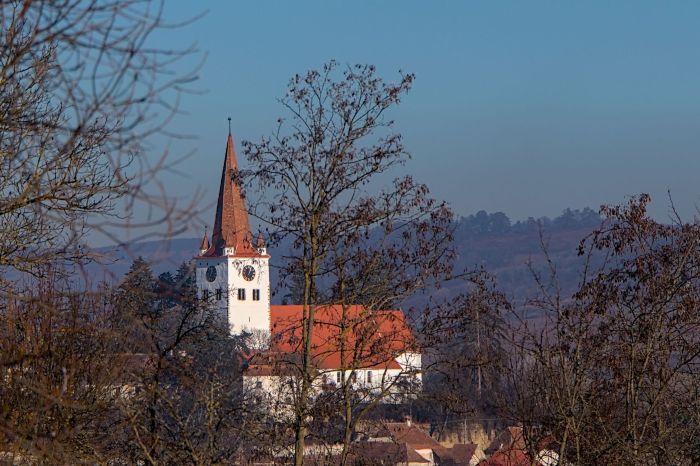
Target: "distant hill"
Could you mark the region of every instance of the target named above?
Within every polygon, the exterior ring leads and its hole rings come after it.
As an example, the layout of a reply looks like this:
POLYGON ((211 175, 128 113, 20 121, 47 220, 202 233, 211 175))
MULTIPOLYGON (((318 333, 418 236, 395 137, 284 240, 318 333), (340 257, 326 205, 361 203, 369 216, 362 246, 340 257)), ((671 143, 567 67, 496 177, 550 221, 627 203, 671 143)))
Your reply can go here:
POLYGON ((118 281, 129 269, 135 258, 142 256, 150 262, 154 272, 158 274, 168 271, 173 271, 183 262, 191 260, 197 252, 202 238, 182 238, 162 240, 145 241, 122 246, 104 247, 96 250, 96 254, 99 260, 99 264, 90 264, 86 269, 94 280, 118 281))
POLYGON ((489 214, 483 211, 460 219, 456 226, 455 237, 455 246, 458 253, 457 270, 473 269, 480 266, 487 271, 496 275, 499 288, 506 293, 508 297, 519 301, 533 296, 537 291, 531 268, 545 277, 548 273, 547 258, 543 250, 545 248, 557 271, 557 276, 562 292, 571 293, 578 285, 584 260, 576 254, 580 241, 600 225, 601 219, 598 213, 589 208, 581 210, 566 209, 560 216, 553 219, 546 217, 537 219, 531 218, 511 224, 507 216, 500 212, 489 214))
MULTIPOLYGON (((537 291, 528 262, 535 270, 546 272, 546 259, 542 249, 542 241, 546 245, 549 255, 556 267, 562 291, 571 292, 577 286, 583 261, 576 253, 580 241, 600 224, 601 219, 594 210, 587 208, 581 210, 566 209, 561 215, 553 219, 545 217, 536 219, 532 218, 514 223, 502 212, 490 213, 483 211, 456 220, 454 240, 457 252, 456 271, 469 270, 480 267, 496 275, 499 287, 510 298, 518 302, 533 296, 537 291)), ((151 261, 155 274, 173 270, 182 262, 190 260, 197 252, 201 238, 185 238, 166 241, 150 241, 137 243, 127 247, 103 248, 99 250, 107 266, 90 266, 91 274, 97 278, 102 274, 116 280, 126 272, 135 258, 140 255, 151 261)), ((435 293, 444 297, 458 293, 461 285, 457 283, 450 283, 435 293)), ((271 263, 274 284, 276 280, 274 269, 276 255, 273 248, 271 263)), ((276 293, 273 302, 280 302, 285 291, 276 293)))

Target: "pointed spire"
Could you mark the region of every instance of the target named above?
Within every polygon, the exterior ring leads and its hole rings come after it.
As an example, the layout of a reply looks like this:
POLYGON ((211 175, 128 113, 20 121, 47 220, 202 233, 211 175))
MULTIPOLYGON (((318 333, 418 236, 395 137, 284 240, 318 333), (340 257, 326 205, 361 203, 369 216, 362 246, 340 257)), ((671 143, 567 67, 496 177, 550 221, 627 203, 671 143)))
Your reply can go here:
POLYGON ((208 238, 206 225, 205 228, 204 236, 201 243, 200 248, 201 251, 206 251, 210 248, 210 244, 208 238))
POLYGON ((246 247, 245 239, 250 237, 250 229, 247 211, 238 181, 233 179, 238 175, 238 169, 232 134, 229 132, 227 142, 215 217, 214 227, 212 235, 212 245, 215 249, 215 254, 222 255, 224 247, 246 247))

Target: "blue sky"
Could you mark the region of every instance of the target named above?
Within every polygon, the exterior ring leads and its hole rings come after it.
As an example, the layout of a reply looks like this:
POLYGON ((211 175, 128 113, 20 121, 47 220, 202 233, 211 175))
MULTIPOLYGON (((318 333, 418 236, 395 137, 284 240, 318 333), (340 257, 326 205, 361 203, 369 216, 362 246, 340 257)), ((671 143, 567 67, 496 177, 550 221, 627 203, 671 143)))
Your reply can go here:
MULTIPOLYGON (((175 154, 197 151, 179 167, 185 175, 167 175, 163 181, 185 199, 198 187, 205 189, 204 204, 215 202, 227 128, 226 118, 230 115, 239 152, 241 139, 254 140, 271 131, 282 109, 275 99, 283 94, 289 77, 334 58, 343 63, 374 63, 383 77, 393 80, 399 69, 416 73, 415 87, 392 115, 413 158, 407 169, 430 187, 434 196, 448 200, 458 214, 467 215, 481 209, 504 212, 514 220, 543 215, 555 216, 564 209, 623 202, 627 196, 647 191, 653 198, 653 215, 662 220, 668 219, 667 189, 684 217, 691 221, 700 198, 700 27, 700 2, 593 1, 567 2, 543 1, 319 1, 254 1, 167 2, 167 17, 180 20, 206 11, 203 17, 191 25, 158 38, 158 45, 176 47, 194 42, 207 56, 196 87, 204 93, 186 97, 181 106, 189 113, 177 119, 170 129, 197 137, 171 144, 175 154)), ((213 210, 201 220, 210 224, 213 210)))

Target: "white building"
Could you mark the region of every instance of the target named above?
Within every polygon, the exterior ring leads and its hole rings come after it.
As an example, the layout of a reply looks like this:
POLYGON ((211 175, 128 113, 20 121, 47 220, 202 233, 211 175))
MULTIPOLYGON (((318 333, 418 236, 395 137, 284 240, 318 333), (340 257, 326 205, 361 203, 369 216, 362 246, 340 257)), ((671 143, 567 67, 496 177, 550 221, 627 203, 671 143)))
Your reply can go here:
POLYGON ((250 229, 247 210, 238 185, 233 179, 237 170, 237 162, 232 135, 229 133, 226 148, 211 243, 205 233, 200 249, 200 255, 195 257, 197 286, 201 299, 209 300, 215 308, 226 314, 229 325, 232 332, 239 333, 244 330, 269 332, 270 313, 270 290, 269 259, 262 236, 254 242, 250 229))
MULTIPOLYGON (((262 237, 254 238, 251 231, 246 206, 236 179, 237 163, 232 134, 228 134, 214 224, 211 239, 205 234, 198 255, 194 258, 196 266, 196 283, 200 298, 208 301, 225 316, 232 333, 248 332, 266 336, 265 351, 253 357, 244 383, 248 388, 285 397, 281 386, 291 386, 288 379, 294 376, 295 361, 301 353, 301 325, 304 308, 300 305, 270 305, 270 292, 269 255, 262 237)), ((379 392, 388 386, 396 388, 398 393, 401 387, 421 383, 421 356, 412 332, 400 310, 369 310, 357 305, 316 305, 316 315, 311 348, 313 363, 317 373, 317 387, 330 386, 349 380, 357 389, 379 392), (337 325, 345 318, 345 326, 337 325)))

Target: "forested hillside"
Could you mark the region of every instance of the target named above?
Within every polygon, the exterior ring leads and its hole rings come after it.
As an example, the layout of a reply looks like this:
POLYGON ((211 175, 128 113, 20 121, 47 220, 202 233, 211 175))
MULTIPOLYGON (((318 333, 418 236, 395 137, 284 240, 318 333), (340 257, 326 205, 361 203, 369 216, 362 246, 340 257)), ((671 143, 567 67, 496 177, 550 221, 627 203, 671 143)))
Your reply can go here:
POLYGON ((589 207, 582 210, 566 209, 561 215, 553 219, 546 217, 536 219, 531 217, 526 220, 512 223, 506 215, 500 212, 490 214, 483 211, 460 219, 456 226, 455 237, 455 245, 458 255, 456 270, 469 270, 479 267, 496 276, 499 288, 510 298, 516 302, 529 298, 536 292, 536 283, 533 276, 533 271, 548 277, 547 254, 556 267, 558 280, 562 291, 571 291, 577 286, 584 260, 577 255, 577 248, 581 240, 600 224, 600 216, 589 207))
MULTIPOLYGON (((542 217, 513 222, 503 212, 489 213, 482 211, 459 219, 455 224, 454 241, 457 254, 455 272, 480 268, 496 276, 498 287, 514 302, 521 302, 537 292, 531 268, 546 275, 547 265, 543 246, 557 268, 557 275, 562 291, 571 291, 577 286, 583 261, 577 254, 577 248, 581 240, 601 222, 598 213, 588 207, 583 209, 567 209, 559 216, 554 218, 542 217)), ((190 259, 196 254, 200 238, 184 238, 163 242, 157 241, 136 243, 127 248, 113 248, 100 250, 103 259, 107 265, 102 273, 105 277, 118 278, 126 272, 133 259, 139 256, 147 258, 153 265, 155 271, 159 273, 190 259)), ((461 284, 449 283, 436 293, 441 296, 456 294, 461 284)), ((279 258, 282 245, 271 250, 274 276, 276 262, 279 258)), ((273 298, 273 302, 281 302, 288 291, 278 289, 273 298)))

